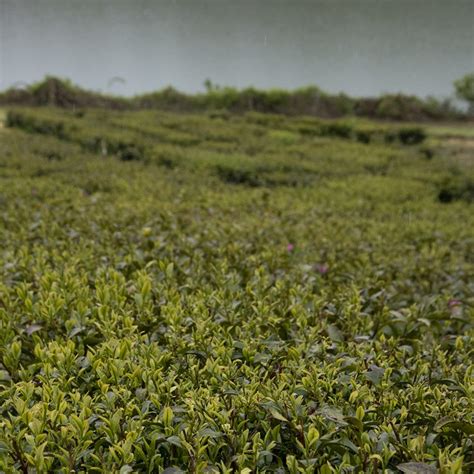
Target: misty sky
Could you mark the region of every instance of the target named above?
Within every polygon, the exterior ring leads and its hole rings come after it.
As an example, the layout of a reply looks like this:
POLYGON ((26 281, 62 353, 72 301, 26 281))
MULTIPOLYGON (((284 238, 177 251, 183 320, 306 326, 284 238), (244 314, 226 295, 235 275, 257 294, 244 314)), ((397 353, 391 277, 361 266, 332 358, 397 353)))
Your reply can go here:
POLYGON ((354 95, 374 95, 384 92, 399 92, 443 96, 451 95, 453 80, 474 70, 474 0, 164 0, 0 0, 0 89, 21 81, 29 83, 50 74, 68 78, 85 87, 122 94, 133 94, 158 89, 170 84, 183 91, 203 90, 203 82, 207 78, 220 85, 295 88, 313 83, 330 92, 342 91, 354 95), (113 76, 121 76, 127 82, 106 85, 113 76))

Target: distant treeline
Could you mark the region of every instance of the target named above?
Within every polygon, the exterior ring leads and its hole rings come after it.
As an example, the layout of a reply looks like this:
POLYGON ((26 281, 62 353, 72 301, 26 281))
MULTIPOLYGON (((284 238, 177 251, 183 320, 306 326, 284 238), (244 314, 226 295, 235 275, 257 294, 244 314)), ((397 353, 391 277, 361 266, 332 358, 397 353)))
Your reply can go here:
POLYGON ((454 106, 449 99, 441 101, 435 98, 421 99, 415 96, 399 94, 389 94, 374 98, 353 98, 341 93, 336 95, 328 94, 313 86, 290 91, 282 90, 260 90, 253 88, 239 90, 229 87, 219 88, 207 82, 206 92, 194 94, 186 94, 169 87, 159 91, 128 98, 114 96, 87 90, 74 85, 69 81, 47 76, 43 81, 23 88, 12 88, 0 94, 0 105, 39 106, 54 106, 64 108, 84 108, 95 107, 121 110, 158 109, 181 112, 196 112, 210 110, 225 110, 238 113, 250 111, 291 115, 307 115, 326 118, 337 118, 350 115, 370 118, 403 121, 462 120, 467 118, 466 114, 454 106))

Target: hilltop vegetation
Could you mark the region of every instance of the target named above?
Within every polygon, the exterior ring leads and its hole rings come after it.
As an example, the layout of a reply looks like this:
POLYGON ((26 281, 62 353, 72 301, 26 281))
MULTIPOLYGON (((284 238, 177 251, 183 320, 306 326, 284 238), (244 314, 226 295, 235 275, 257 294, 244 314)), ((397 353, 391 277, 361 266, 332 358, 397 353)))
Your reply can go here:
POLYGON ((221 111, 198 114, 79 109, 17 108, 9 111, 0 140, 0 472, 149 472, 240 473, 423 472, 460 473, 474 470, 474 380, 473 376, 474 318, 474 182, 472 128, 457 127, 383 124, 353 119, 329 121, 309 117, 221 111))
POLYGON ((251 87, 241 90, 229 87, 214 86, 210 81, 206 82, 206 92, 193 95, 180 92, 171 87, 130 98, 123 98, 85 90, 67 81, 48 76, 44 81, 21 88, 13 88, 0 94, 0 105, 47 106, 66 108, 100 107, 117 110, 140 110, 155 109, 188 113, 221 110, 236 113, 254 112, 293 115, 307 115, 325 118, 338 118, 346 116, 356 116, 377 119, 407 121, 466 120, 466 114, 456 108, 450 100, 439 100, 433 97, 425 99, 403 94, 388 94, 375 98, 353 98, 343 94, 328 94, 314 86, 298 89, 294 91, 278 90, 259 90, 251 87))

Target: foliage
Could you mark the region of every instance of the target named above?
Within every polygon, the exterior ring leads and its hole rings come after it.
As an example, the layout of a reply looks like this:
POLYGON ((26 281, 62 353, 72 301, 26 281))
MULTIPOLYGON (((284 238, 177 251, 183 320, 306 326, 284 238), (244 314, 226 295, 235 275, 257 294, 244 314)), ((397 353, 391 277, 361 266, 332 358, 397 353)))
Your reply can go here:
POLYGON ((472 74, 468 74, 454 82, 455 89, 457 97, 462 100, 466 101, 469 105, 470 110, 471 114, 474 114, 474 73, 470 73, 472 74))
POLYGON ((86 90, 72 84, 71 81, 50 76, 46 76, 44 80, 33 84, 25 88, 19 89, 12 88, 0 95, 0 104, 31 106, 53 106, 66 108, 85 107, 104 107, 114 109, 124 109, 130 107, 126 99, 118 97, 114 97, 91 91, 86 90))
POLYGON ((204 82, 205 92, 192 95, 180 92, 171 87, 130 98, 123 98, 86 90, 74 85, 69 81, 47 76, 45 80, 22 89, 10 89, 0 94, 0 105, 45 106, 53 106, 71 109, 89 107, 98 107, 116 110, 131 110, 154 109, 188 113, 210 111, 211 113, 225 111, 236 113, 257 112, 269 114, 306 115, 328 118, 339 118, 347 116, 355 116, 402 121, 459 120, 467 117, 448 100, 439 100, 433 97, 425 99, 401 94, 388 94, 375 98, 353 98, 343 94, 328 94, 314 86, 302 88, 292 91, 278 89, 268 90, 259 90, 252 87, 241 90, 230 87, 221 87, 214 84, 208 79, 204 82))
POLYGON ((150 472, 241 473, 426 472, 457 473, 473 471, 474 411, 473 345, 474 327, 474 214, 469 200, 438 201, 439 190, 449 181, 473 180, 472 169, 438 129, 424 128, 427 144, 406 146, 399 140, 400 127, 355 120, 340 122, 262 114, 177 114, 154 111, 116 112, 101 110, 15 109, 8 114, 8 128, 0 130, 0 450, 1 472, 150 472), (434 154, 428 161, 423 153, 427 146, 434 154))
POLYGON ((400 142, 407 145, 413 145, 421 143, 425 140, 426 136, 424 130, 418 127, 407 127, 405 128, 401 128, 398 133, 400 142))
POLYGON ((438 195, 438 199, 442 202, 448 203, 457 200, 464 200, 470 202, 474 202, 474 180, 468 176, 452 176, 444 180, 441 185, 438 195))

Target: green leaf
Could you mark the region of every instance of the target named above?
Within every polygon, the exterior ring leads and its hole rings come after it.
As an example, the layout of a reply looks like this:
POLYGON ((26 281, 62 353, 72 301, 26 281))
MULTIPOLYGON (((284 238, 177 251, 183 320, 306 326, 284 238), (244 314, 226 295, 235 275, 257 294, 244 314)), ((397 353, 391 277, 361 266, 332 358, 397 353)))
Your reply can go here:
POLYGON ((397 467, 400 471, 406 474, 434 474, 438 473, 438 469, 432 465, 420 462, 410 462, 401 464, 397 465, 397 467))
POLYGON ((345 421, 356 428, 360 431, 363 431, 363 425, 362 421, 355 417, 344 417, 344 421, 345 421))
POLYGON ((270 412, 273 417, 274 418, 280 421, 284 422, 288 422, 288 419, 287 419, 281 414, 276 410, 272 408, 270 408, 270 412))
POLYGON ((223 436, 224 436, 222 432, 216 431, 210 428, 205 428, 199 431, 199 435, 202 437, 207 437, 215 439, 219 438, 223 436))
POLYGON ((385 372, 385 369, 376 366, 372 366, 369 371, 365 372, 365 374, 366 378, 376 386, 380 385, 381 382, 385 372))
POLYGON ((169 279, 173 276, 174 268, 174 263, 172 262, 168 264, 166 268, 166 275, 169 279))
POLYGON ((37 324, 32 324, 26 327, 25 331, 27 334, 29 336, 36 332, 41 330, 43 328, 41 325, 37 324))
POLYGON ((339 425, 344 426, 348 425, 344 418, 344 416, 341 410, 335 407, 332 407, 326 406, 317 411, 324 417, 324 418, 330 421, 332 421, 339 425))
POLYGON ((182 444, 180 438, 177 436, 173 435, 166 438, 166 441, 171 444, 173 445, 181 448, 182 446, 182 444))
POLYGON ((336 342, 343 342, 344 340, 344 336, 342 332, 337 326, 333 325, 329 325, 326 330, 328 335, 330 339, 336 342))
POLYGON ((460 431, 468 435, 474 434, 474 424, 464 421, 458 421, 451 417, 447 416, 440 419, 434 426, 434 431, 439 431, 443 429, 443 428, 447 428, 460 431))
POLYGON ((164 474, 184 474, 185 472, 178 467, 172 466, 174 467, 169 467, 164 470, 163 473, 164 474))

